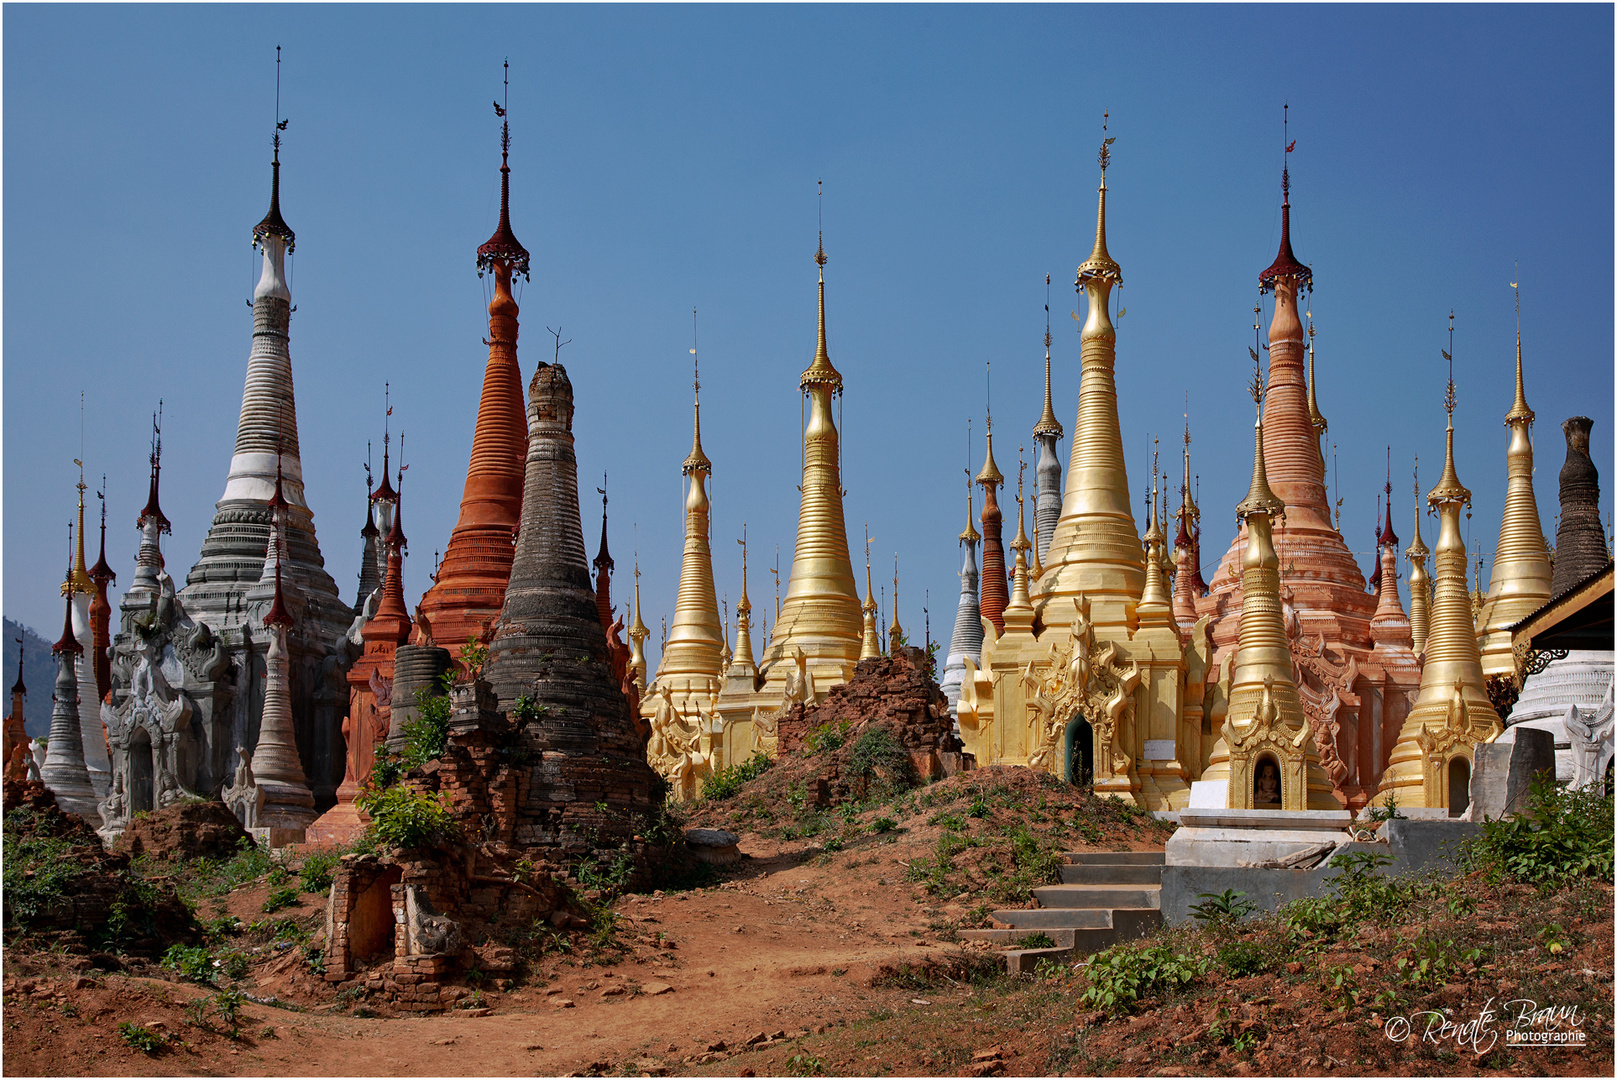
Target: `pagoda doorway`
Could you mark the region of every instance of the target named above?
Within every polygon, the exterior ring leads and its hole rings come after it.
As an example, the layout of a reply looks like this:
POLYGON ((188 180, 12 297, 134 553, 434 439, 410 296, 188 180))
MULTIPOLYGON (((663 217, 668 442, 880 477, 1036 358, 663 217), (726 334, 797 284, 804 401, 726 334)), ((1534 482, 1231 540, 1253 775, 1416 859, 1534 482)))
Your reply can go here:
POLYGON ((154 772, 153 749, 149 733, 142 727, 136 727, 129 744, 129 807, 131 816, 137 813, 148 812, 154 809, 154 772))
POLYGON ((1067 781, 1077 787, 1088 788, 1092 786, 1094 773, 1094 739, 1092 725, 1081 715, 1077 715, 1068 724, 1065 731, 1065 771, 1067 781))
POLYGON ((1469 794, 1470 762, 1462 755, 1457 755, 1449 760, 1447 771, 1448 777, 1448 816, 1452 818, 1462 817, 1469 806, 1469 794))

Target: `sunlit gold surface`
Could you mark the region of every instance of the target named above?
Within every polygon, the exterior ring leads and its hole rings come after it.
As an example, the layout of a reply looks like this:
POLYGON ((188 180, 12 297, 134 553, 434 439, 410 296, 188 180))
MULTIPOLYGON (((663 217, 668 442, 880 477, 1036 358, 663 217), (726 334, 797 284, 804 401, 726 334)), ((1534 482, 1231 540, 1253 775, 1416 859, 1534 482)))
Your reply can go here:
MULTIPOLYGON (((688 685, 702 692, 716 686, 722 674, 721 655, 725 646, 714 585, 710 544, 710 501, 705 487, 712 468, 700 444, 700 402, 695 407, 692 450, 681 467, 686 483, 683 560, 674 614, 657 670, 655 686, 667 685, 672 690, 688 685)), ((642 709, 648 716, 657 704, 649 696, 642 709)))
POLYGON ((1550 599, 1553 572, 1533 490, 1533 449, 1530 435, 1535 413, 1526 404, 1522 368, 1521 343, 1517 341, 1515 401, 1504 421, 1511 432, 1506 456, 1508 483, 1489 591, 1478 620, 1483 675, 1517 675, 1509 626, 1537 610, 1550 599))
POLYGON ((1458 755, 1470 759, 1474 745, 1495 736, 1501 725, 1486 692, 1467 583, 1467 557, 1461 529, 1460 514, 1470 501, 1470 493, 1457 478, 1453 457, 1453 422, 1447 432, 1444 473, 1427 498, 1441 516, 1434 556, 1435 584, 1419 696, 1400 733, 1374 801, 1382 804, 1392 795, 1402 807, 1443 807, 1451 805, 1448 762, 1458 755))

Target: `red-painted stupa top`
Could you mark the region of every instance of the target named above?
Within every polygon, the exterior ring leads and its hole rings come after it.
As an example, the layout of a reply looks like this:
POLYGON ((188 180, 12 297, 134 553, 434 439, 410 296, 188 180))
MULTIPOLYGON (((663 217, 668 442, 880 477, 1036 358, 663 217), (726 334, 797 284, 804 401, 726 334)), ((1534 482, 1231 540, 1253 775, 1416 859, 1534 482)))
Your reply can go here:
POLYGON ((106 513, 105 502, 103 497, 101 516, 100 550, 98 560, 89 572, 90 577, 97 585, 100 592, 104 595, 106 584, 116 582, 116 574, 107 562, 105 552, 106 520, 106 513))
MULTIPOLYGON (((1289 164, 1283 166, 1282 185, 1283 196, 1282 215, 1282 230, 1278 254, 1273 263, 1259 275, 1260 292, 1271 291, 1280 279, 1294 279, 1299 290, 1312 288, 1312 271, 1298 261, 1293 252, 1289 232, 1289 164)), ((1288 142, 1284 145, 1287 163, 1296 142, 1288 142)))
POLYGON ((278 559, 275 564, 275 601, 270 605, 269 614, 264 616, 264 626, 281 626, 289 630, 293 627, 292 613, 286 610, 286 602, 281 595, 281 564, 278 559))
MULTIPOLYGON (((154 429, 152 449, 150 460, 150 477, 148 501, 137 520, 137 528, 144 527, 147 520, 155 520, 161 533, 171 533, 171 526, 161 510, 159 502, 159 492, 161 445, 159 417, 154 415, 154 429)), ((161 411, 160 403, 159 416, 161 411)))
POLYGON ((402 529, 402 502, 399 496, 395 495, 395 509, 389 531, 383 542, 390 551, 394 549, 404 550, 407 546, 407 539, 402 529))
POLYGON ((16 682, 11 689, 11 692, 14 696, 20 694, 26 696, 27 692, 23 676, 24 652, 24 642, 19 638, 19 663, 18 676, 16 682))
POLYGON ((390 482, 389 441, 385 437, 384 442, 384 462, 381 481, 373 492, 369 493, 369 500, 373 503, 379 502, 396 503, 399 495, 390 482))
MULTIPOLYGON (((505 119, 502 125, 501 205, 499 223, 491 238, 477 249, 477 264, 479 276, 493 269, 495 263, 504 263, 514 275, 520 274, 527 279, 529 271, 529 253, 515 237, 511 229, 509 217, 509 174, 508 156, 510 143, 509 120, 505 119)), ((494 107, 498 116, 506 117, 506 109, 496 102, 494 107)), ((507 87, 509 65, 507 61, 507 87)))
POLYGON ((64 612, 64 625, 61 638, 52 647, 53 656, 63 652, 78 655, 83 653, 83 647, 74 637, 71 618, 72 610, 72 594, 68 594, 64 612))
POLYGON ((1391 487, 1389 479, 1385 489, 1387 497, 1386 502, 1385 521, 1377 536, 1378 545, 1383 546, 1391 545, 1395 546, 1400 542, 1393 529, 1390 497, 1391 487))

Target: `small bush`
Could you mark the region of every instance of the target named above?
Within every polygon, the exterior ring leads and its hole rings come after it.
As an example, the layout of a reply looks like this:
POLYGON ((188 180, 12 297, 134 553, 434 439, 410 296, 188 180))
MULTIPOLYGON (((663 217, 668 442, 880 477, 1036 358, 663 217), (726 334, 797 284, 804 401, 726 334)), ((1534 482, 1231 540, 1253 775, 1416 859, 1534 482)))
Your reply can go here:
POLYGON ((1269 968, 1269 957, 1263 948, 1254 943, 1238 939, 1226 943, 1217 950, 1217 962, 1231 978, 1239 978, 1260 973, 1269 968))
POLYGON ((120 1038, 129 1046, 149 1055, 155 1054, 165 1046, 166 1040, 162 1034, 143 1025, 130 1022, 123 1022, 118 1025, 117 1031, 120 1038))
POLYGON ((1613 797, 1594 786, 1576 790, 1559 788, 1547 772, 1535 778, 1529 793, 1527 812, 1509 818, 1483 821, 1481 835, 1468 842, 1464 855, 1469 867, 1483 869, 1495 878, 1507 876, 1526 883, 1549 887, 1563 885, 1580 878, 1610 879, 1613 874, 1613 797))
POLYGON ((704 780, 701 794, 704 799, 722 800, 731 798, 738 794, 744 785, 762 775, 775 762, 768 755, 759 753, 739 764, 720 768, 704 780))
POLYGON ((1219 925, 1239 921, 1256 910, 1255 905, 1242 892, 1227 888, 1221 894, 1202 893, 1197 896, 1202 902, 1189 908, 1197 921, 1205 925, 1219 925))
POLYGON ((206 950, 199 946, 188 946, 177 944, 170 947, 161 960, 162 966, 173 971, 182 978, 201 983, 210 984, 214 982, 220 966, 206 950))
POLYGON ((341 858, 341 853, 337 851, 319 851, 307 856, 300 870, 300 888, 306 893, 323 893, 329 891, 333 881, 333 874, 341 858))
POLYGON ((299 893, 298 889, 291 885, 283 885, 271 889, 262 906, 262 910, 266 913, 272 913, 298 903, 299 893))
POLYGON ((845 744, 852 721, 843 720, 838 722, 829 722, 817 728, 804 738, 804 750, 810 754, 818 754, 827 753, 838 749, 845 744))
POLYGON ((1056 943, 1048 934, 1040 932, 1020 936, 1012 944, 1012 948, 1021 949, 1054 948, 1056 943))
POLYGON ((1140 998, 1167 991, 1192 982, 1207 972, 1208 961, 1179 953, 1167 944, 1114 946, 1092 957, 1088 973, 1090 984, 1080 998, 1085 1005, 1115 1014, 1129 1011, 1140 998))
POLYGON ((916 786, 919 781, 912 761, 908 753, 887 728, 873 725, 865 729, 854 743, 848 757, 846 775, 849 780, 862 781, 868 794, 873 787, 894 794, 916 786))
POLYGON ((871 831, 878 834, 890 832, 897 828, 897 821, 890 817, 882 816, 873 820, 870 826, 871 831))
POLYGON ((447 795, 423 793, 404 786, 362 793, 355 803, 372 818, 368 832, 382 844, 407 849, 418 848, 453 838, 460 831, 449 809, 447 795))

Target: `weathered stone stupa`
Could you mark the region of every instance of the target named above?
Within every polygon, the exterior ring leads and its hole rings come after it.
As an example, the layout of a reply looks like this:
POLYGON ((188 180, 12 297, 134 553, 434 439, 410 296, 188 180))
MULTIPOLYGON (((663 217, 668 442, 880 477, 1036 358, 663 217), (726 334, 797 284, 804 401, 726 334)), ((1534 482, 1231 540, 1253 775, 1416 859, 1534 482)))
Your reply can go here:
POLYGON ((102 822, 97 805, 98 800, 85 764, 78 701, 78 680, 75 669, 84 649, 74 636, 72 622, 73 602, 70 594, 65 602, 63 634, 51 649, 59 663, 46 756, 41 771, 43 781, 56 798, 58 806, 66 813, 79 814, 92 828, 100 829, 102 822))
POLYGON ((470 459, 458 517, 432 587, 420 602, 417 629, 424 642, 456 650, 471 638, 487 644, 501 607, 513 559, 512 541, 521 519, 524 465, 529 433, 524 411, 517 351, 519 309, 511 293, 515 276, 529 277, 529 254, 512 233, 509 212, 509 119, 502 124, 501 202, 499 224, 490 239, 476 250, 478 274, 492 273, 495 291, 489 306, 488 353, 470 459))
POLYGON ((961 587, 955 622, 947 654, 941 687, 949 703, 951 714, 956 710, 966 672, 967 657, 974 664, 980 664, 983 634, 979 595, 979 578, 975 555, 977 541, 981 538, 971 521, 973 511, 968 471, 966 528, 958 535, 963 556, 960 573, 961 587))
POLYGON ((268 588, 248 597, 262 583, 266 552, 273 529, 269 506, 279 471, 287 512, 283 573, 288 595, 296 597, 285 639, 288 690, 299 755, 318 805, 330 805, 343 771, 340 723, 348 702, 344 675, 350 653, 339 644, 354 616, 324 566, 303 484, 289 341, 291 296, 284 262, 295 246, 295 235, 282 216, 279 200, 279 129, 275 134, 270 209, 252 231, 253 246, 262 248, 262 273, 253 295, 253 336, 234 452, 215 516, 177 600, 186 618, 206 626, 224 645, 234 677, 234 693, 214 700, 198 720, 208 746, 185 783, 201 791, 216 790, 232 772, 235 746, 253 752, 258 736, 266 687, 268 588))
POLYGON ((573 391, 562 365, 540 363, 529 387, 528 445, 522 519, 510 579, 484 671, 501 710, 512 716, 522 700, 531 711, 521 736, 537 759, 529 768, 513 838, 516 844, 583 849, 590 831, 602 841, 626 839, 637 825, 631 814, 651 809, 654 776, 623 691, 613 677, 606 637, 601 627, 582 537, 572 431, 573 391))

